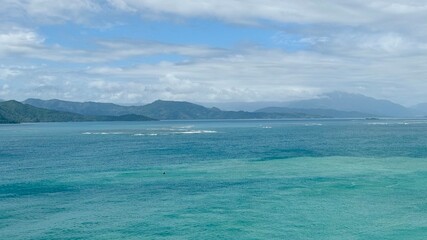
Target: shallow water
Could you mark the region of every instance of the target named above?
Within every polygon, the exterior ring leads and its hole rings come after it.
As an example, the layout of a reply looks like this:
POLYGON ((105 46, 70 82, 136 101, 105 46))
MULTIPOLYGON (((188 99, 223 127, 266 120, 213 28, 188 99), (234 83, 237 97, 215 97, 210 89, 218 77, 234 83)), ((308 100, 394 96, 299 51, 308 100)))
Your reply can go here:
POLYGON ((427 232, 427 120, 288 120, 284 121, 176 121, 129 123, 50 123, 11 125, 0 125, 0 239, 425 239, 427 232))

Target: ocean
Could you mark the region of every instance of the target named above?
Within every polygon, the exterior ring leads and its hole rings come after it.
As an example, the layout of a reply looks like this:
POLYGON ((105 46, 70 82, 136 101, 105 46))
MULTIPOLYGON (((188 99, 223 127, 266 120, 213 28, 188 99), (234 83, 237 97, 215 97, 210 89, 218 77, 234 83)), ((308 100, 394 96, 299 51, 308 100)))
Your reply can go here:
POLYGON ((126 122, 56 123, 0 125, 0 239, 293 239, 427 239, 427 120, 261 120, 126 122))

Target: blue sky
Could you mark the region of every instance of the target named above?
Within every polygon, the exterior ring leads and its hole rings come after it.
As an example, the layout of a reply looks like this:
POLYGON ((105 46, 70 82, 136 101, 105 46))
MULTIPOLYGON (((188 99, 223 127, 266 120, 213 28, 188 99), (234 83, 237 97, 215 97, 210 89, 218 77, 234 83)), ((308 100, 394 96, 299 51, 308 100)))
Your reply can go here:
POLYGON ((379 98, 385 98, 407 105, 427 101, 427 65, 427 1, 376 0, 372 1, 352 0, 299 1, 283 0, 246 1, 232 0, 201 1, 181 0, 110 0, 106 1, 86 0, 63 1, 59 0, 0 0, 0 98, 23 100, 30 97, 46 99, 55 98, 69 100, 126 103, 146 103, 157 99, 213 102, 286 101, 316 97, 328 92, 337 90, 364 94, 379 98))

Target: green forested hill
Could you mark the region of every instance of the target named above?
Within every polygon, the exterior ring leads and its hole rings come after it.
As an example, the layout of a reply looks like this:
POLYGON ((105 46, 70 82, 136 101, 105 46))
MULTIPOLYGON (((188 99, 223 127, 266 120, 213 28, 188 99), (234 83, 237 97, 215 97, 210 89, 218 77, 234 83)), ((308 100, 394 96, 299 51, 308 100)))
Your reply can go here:
POLYGON ((10 123, 33 122, 67 122, 90 121, 141 121, 154 120, 145 116, 135 115, 113 116, 86 116, 78 114, 51 110, 34 107, 30 105, 24 104, 17 101, 12 100, 10 101, 0 102, 0 123, 10 123))
POLYGON ((156 102, 139 107, 137 113, 157 119, 266 119, 270 118, 274 119, 281 118, 291 118, 314 117, 314 115, 301 114, 297 113, 265 113, 255 112, 233 111, 223 111, 217 108, 208 108, 188 102, 168 101, 157 100, 156 102))
POLYGON ((45 100, 31 98, 24 101, 23 103, 31 105, 35 107, 59 111, 75 113, 83 115, 100 116, 117 116, 129 114, 136 114, 136 111, 133 110, 139 107, 129 106, 123 106, 115 104, 110 103, 90 102, 76 102, 60 100, 57 99, 45 100))

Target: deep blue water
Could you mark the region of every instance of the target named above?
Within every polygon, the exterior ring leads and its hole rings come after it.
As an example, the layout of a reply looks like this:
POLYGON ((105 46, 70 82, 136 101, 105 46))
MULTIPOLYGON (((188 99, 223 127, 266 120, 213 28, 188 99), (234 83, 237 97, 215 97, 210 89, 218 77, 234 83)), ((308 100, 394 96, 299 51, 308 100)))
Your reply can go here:
POLYGON ((427 239, 427 120, 285 120, 281 121, 196 121, 73 123, 52 123, 0 125, 0 239, 427 239))

